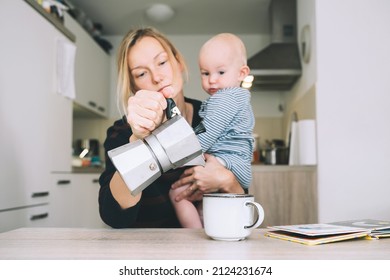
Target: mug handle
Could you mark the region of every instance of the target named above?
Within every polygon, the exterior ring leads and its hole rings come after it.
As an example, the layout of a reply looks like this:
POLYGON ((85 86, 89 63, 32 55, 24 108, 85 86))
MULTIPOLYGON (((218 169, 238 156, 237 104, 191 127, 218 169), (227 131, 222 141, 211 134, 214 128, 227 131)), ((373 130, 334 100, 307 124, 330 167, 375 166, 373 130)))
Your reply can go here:
POLYGON ((249 229, 258 227, 263 221, 264 219, 264 211, 262 207, 259 203, 250 201, 247 201, 245 204, 245 206, 253 206, 256 210, 257 214, 257 218, 253 224, 249 226, 244 226, 245 229, 249 229))

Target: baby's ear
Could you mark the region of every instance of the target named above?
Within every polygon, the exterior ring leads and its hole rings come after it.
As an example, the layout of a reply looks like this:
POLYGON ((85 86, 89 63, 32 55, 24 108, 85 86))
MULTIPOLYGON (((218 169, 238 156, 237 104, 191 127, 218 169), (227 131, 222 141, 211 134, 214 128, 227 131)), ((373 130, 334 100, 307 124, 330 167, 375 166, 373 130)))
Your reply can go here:
POLYGON ((250 71, 250 70, 249 66, 245 65, 243 65, 240 69, 240 81, 244 80, 245 77, 249 75, 250 71))

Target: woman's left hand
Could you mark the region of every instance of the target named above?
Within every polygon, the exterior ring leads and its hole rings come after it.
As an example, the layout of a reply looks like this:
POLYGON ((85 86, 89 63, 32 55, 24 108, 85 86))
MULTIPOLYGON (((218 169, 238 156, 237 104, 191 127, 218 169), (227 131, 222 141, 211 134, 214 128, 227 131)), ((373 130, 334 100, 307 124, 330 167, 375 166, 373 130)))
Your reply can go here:
POLYGON ((171 187, 174 189, 187 185, 189 186, 175 198, 177 202, 185 198, 192 201, 201 200, 204 193, 222 192, 229 193, 244 193, 244 191, 231 171, 225 168, 214 156, 208 154, 204 154, 206 162, 205 166, 196 166, 186 169, 179 180, 175 182, 171 187))

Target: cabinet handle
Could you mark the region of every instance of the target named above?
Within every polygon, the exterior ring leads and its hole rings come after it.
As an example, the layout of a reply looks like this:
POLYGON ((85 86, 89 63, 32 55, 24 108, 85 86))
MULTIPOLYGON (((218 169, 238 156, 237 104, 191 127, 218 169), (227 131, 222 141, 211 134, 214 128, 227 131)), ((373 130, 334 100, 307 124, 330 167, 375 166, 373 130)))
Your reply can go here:
POLYGON ((105 112, 105 108, 100 106, 98 108, 99 111, 104 112, 105 112))
POLYGON ((88 102, 88 103, 90 106, 95 108, 97 106, 95 102, 91 101, 88 102))
POLYGON ((93 179, 92 182, 95 183, 99 183, 99 179, 93 179))
POLYGON ((44 197, 49 196, 49 192, 34 192, 33 194, 32 192, 32 197, 35 198, 40 197, 44 197))
POLYGON ((71 181, 69 180, 59 180, 58 182, 57 180, 57 185, 66 185, 71 183, 71 181))
POLYGON ((32 215, 30 218, 31 222, 32 221, 43 219, 48 217, 50 215, 47 213, 41 213, 43 214, 32 215))

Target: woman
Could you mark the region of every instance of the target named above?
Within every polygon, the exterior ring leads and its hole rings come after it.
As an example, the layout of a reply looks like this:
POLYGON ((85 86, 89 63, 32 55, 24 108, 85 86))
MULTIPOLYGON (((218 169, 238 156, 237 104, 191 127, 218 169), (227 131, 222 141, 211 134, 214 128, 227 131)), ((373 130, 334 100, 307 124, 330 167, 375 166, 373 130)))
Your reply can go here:
POLYGON ((169 189, 188 185, 187 189, 177 195, 176 200, 179 201, 184 198, 194 201, 201 200, 203 193, 218 192, 243 193, 244 191, 232 173, 223 166, 212 155, 205 155, 207 165, 172 170, 164 174, 136 196, 132 195, 107 155, 107 151, 147 136, 165 120, 166 98, 173 98, 182 115, 192 127, 196 127, 201 120, 198 113, 202 102, 184 97, 183 91, 184 77, 187 72, 185 63, 182 56, 169 40, 153 28, 144 28, 129 32, 124 38, 119 48, 118 61, 118 92, 125 116, 108 129, 104 145, 106 153, 106 168, 100 178, 101 189, 99 195, 100 214, 104 222, 115 228, 136 227, 181 227, 169 198, 169 189))

